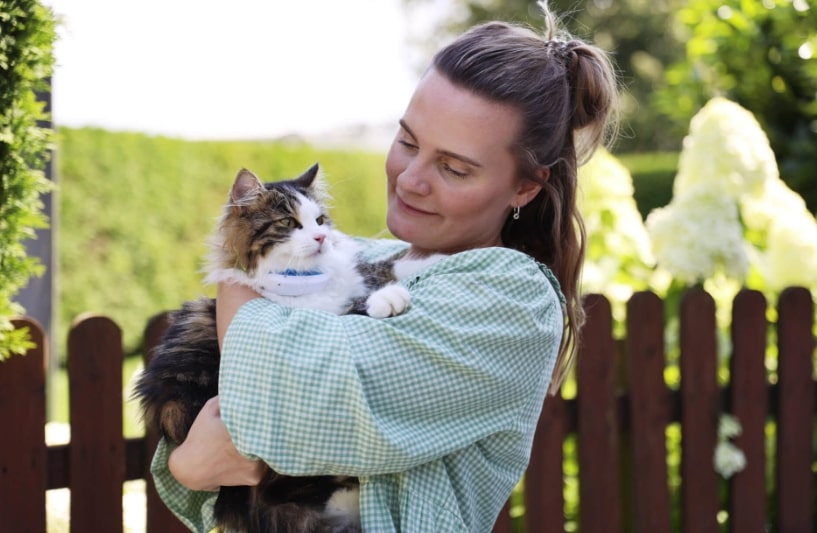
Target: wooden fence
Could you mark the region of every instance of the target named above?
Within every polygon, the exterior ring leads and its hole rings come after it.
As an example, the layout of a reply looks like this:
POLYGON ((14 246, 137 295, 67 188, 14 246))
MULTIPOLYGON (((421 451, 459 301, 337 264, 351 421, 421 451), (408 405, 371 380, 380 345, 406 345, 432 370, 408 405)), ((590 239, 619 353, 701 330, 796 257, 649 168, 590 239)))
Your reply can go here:
MULTIPOLYGON (((512 520, 508 506, 493 529, 495 533, 519 532, 544 533, 565 531, 564 469, 564 439, 575 437, 579 506, 575 522, 580 532, 668 532, 703 533, 725 531, 744 533, 775 531, 788 533, 815 532, 815 411, 817 384, 814 378, 814 305, 809 290, 790 287, 779 298, 774 336, 767 321, 767 304, 760 292, 742 291, 734 301, 731 330, 732 348, 729 386, 719 386, 715 306, 711 296, 697 289, 686 293, 680 305, 680 388, 666 387, 663 302, 651 293, 637 293, 627 305, 626 341, 614 341, 610 305, 603 296, 587 296, 588 319, 584 346, 577 367, 577 396, 573 399, 547 398, 539 425, 533 455, 525 478, 523 526, 512 520), (712 468, 718 421, 722 411, 737 415, 744 431, 733 441, 746 454, 747 467, 726 482, 712 468), (666 435, 669 424, 681 424, 680 487, 672 487, 666 435), (769 379, 766 362, 768 338, 776 338, 778 354, 775 379, 769 379), (774 424, 773 440, 767 435, 768 424, 774 424)), ((157 499, 147 472, 156 436, 125 440, 122 435, 122 344, 120 328, 107 317, 88 317, 74 325, 68 339, 71 444, 47 447, 44 438, 45 408, 44 335, 34 320, 20 320, 17 325, 30 327, 36 346, 26 357, 14 357, 0 365, 0 422, 6 429, 0 441, 0 530, 20 532, 45 532, 45 490, 69 487, 71 532, 122 532, 122 482, 147 477, 147 532, 152 533, 186 531, 157 499)), ((146 327, 146 347, 154 346, 166 327, 165 316, 157 316, 146 327)))

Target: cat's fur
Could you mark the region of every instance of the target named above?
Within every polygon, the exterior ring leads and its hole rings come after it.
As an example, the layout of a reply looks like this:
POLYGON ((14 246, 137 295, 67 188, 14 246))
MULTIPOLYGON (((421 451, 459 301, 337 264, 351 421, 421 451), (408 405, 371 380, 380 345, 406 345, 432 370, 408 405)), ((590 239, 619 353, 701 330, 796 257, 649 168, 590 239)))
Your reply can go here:
MULTIPOLYGON (((207 282, 231 281, 250 286, 268 298, 285 305, 320 309, 340 314, 353 312, 385 317, 403 312, 409 304, 409 293, 395 281, 395 269, 402 276, 435 261, 437 257, 414 261, 364 263, 359 260, 356 242, 331 227, 324 207, 327 199, 316 165, 294 180, 263 184, 251 171, 243 170, 237 175, 211 247, 207 282), (329 283, 318 292, 296 296, 276 294, 268 273, 287 271, 319 271, 329 275, 329 283)), ((134 396, 140 401, 146 423, 173 443, 181 444, 202 405, 217 393, 220 354, 217 341, 214 299, 202 298, 185 304, 171 315, 169 329, 136 384, 134 396)), ((269 470, 257 487, 221 487, 215 506, 215 516, 221 528, 257 533, 360 532, 359 511, 357 507, 358 479, 340 476, 288 477, 269 470)))

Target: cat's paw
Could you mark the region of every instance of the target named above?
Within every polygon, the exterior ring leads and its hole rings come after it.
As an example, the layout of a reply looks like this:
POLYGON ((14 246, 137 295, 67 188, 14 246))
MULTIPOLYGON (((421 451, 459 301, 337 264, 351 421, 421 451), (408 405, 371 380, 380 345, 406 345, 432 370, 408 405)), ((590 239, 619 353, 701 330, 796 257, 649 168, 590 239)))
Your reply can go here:
POLYGON ((407 289, 401 285, 394 283, 382 288, 376 291, 369 296, 366 301, 366 314, 375 318, 384 318, 401 314, 409 307, 410 301, 410 295, 407 289))

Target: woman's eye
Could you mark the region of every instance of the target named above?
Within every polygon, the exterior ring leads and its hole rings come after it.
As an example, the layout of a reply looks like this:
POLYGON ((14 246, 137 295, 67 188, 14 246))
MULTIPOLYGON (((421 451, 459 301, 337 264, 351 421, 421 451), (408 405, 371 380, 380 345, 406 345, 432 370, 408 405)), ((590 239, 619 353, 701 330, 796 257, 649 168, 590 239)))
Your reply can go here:
POLYGON ((412 150, 416 150, 417 146, 409 141, 405 140, 400 140, 396 141, 402 146, 407 149, 412 150))
POLYGON ((461 171, 454 168, 447 163, 443 163, 443 169, 448 173, 456 177, 461 178, 465 177, 469 174, 465 171, 461 171))

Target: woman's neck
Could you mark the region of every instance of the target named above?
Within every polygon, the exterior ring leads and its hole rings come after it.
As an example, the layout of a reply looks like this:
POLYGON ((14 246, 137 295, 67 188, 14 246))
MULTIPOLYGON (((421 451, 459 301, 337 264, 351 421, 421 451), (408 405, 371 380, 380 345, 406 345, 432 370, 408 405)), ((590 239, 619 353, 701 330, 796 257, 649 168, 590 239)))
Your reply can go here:
POLYGON ((447 250, 443 249, 433 250, 419 247, 413 244, 408 249, 403 257, 410 259, 424 259, 437 254, 448 255, 472 249, 494 247, 504 247, 504 244, 500 238, 496 242, 479 246, 465 247, 447 250))

